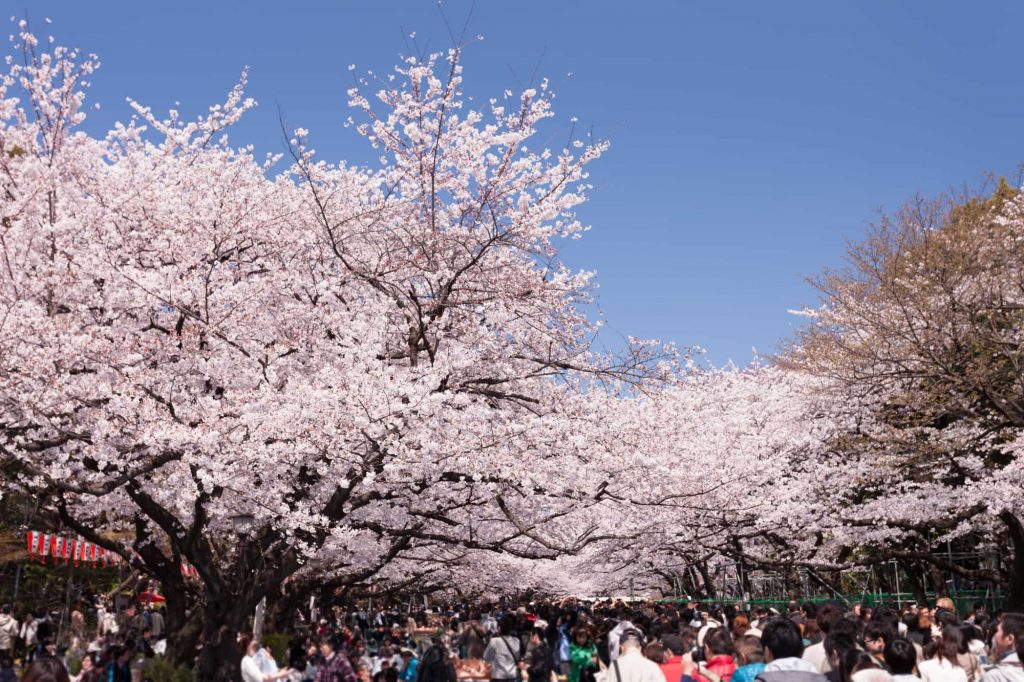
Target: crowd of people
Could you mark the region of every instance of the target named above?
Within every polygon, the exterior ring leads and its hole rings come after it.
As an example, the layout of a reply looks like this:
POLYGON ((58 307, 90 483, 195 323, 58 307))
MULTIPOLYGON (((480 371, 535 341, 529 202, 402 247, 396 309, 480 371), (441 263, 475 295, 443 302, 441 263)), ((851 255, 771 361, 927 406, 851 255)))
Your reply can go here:
POLYGON ((750 609, 612 602, 584 603, 570 600, 486 609, 452 605, 403 617, 396 613, 366 614, 357 610, 293 637, 287 668, 280 669, 259 642, 244 640, 248 653, 242 664, 244 682, 269 682, 280 679, 340 682, 871 682, 921 680, 928 682, 1024 682, 1019 649, 1024 649, 1024 614, 998 612, 990 615, 980 603, 968 614, 959 614, 947 598, 934 607, 847 607, 838 602, 792 604, 784 614, 763 608, 750 609))
MULTIPOLYGON (((1024 682, 1024 613, 989 612, 979 603, 968 613, 958 613, 951 600, 941 600, 934 606, 848 607, 838 602, 790 604, 783 614, 770 609, 615 601, 587 602, 567 600, 493 605, 445 604, 432 609, 367 611, 337 607, 298 626, 276 657, 265 643, 245 632, 239 635, 240 677, 244 682, 637 682, 879 682, 915 680, 930 682, 1024 682)), ((37 613, 19 622, 8 606, 0 607, 0 682, 121 682, 146 680, 145 660, 162 655, 160 611, 131 606, 115 616, 98 610, 94 637, 86 637, 81 616, 70 618, 72 635, 65 645, 57 646, 51 614, 37 613), (19 678, 15 671, 15 658, 25 667, 19 678)))
POLYGON ((116 613, 102 602, 95 602, 90 610, 91 627, 86 626, 86 617, 80 609, 74 609, 67 613, 38 609, 19 614, 8 604, 0 605, 0 682, 14 682, 18 680, 86 682, 133 682, 133 668, 139 669, 139 661, 150 660, 163 653, 166 644, 163 639, 164 621, 160 611, 149 606, 142 608, 132 602, 116 613), (25 670, 19 679, 16 669, 19 664, 25 670))

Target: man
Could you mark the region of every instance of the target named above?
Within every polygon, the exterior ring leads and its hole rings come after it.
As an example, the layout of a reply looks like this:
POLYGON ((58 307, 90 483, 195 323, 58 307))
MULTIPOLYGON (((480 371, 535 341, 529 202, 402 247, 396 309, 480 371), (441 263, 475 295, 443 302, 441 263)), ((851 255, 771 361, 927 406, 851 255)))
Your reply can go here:
POLYGON ((805 648, 802 658, 814 666, 820 673, 826 673, 830 671, 831 667, 824 645, 824 641, 831 631, 832 625, 841 619, 843 615, 841 610, 835 603, 827 602, 819 609, 816 616, 816 621, 822 634, 822 641, 805 648))
POLYGON ((674 634, 668 634, 663 637, 661 641, 663 645, 670 655, 669 659, 660 665, 663 674, 666 680, 673 682, 681 679, 682 673, 682 664, 683 656, 686 652, 682 638, 678 635, 674 634))
POLYGON ((335 636, 328 636, 323 639, 320 646, 320 652, 324 659, 324 663, 317 670, 316 682, 357 682, 357 677, 346 655, 340 651, 340 645, 335 636))
POLYGON ((884 652, 888 644, 892 641, 894 634, 887 625, 881 623, 876 620, 871 620, 865 629, 863 638, 864 650, 884 669, 888 669, 884 657, 884 652))
POLYGON ((641 633, 635 629, 626 629, 619 634, 618 642, 619 654, 607 671, 606 682, 666 682, 666 678, 658 664, 643 656, 642 650, 643 644, 641 633))
POLYGON ((641 638, 643 633, 628 620, 622 619, 617 624, 608 634, 608 644, 609 660, 613 662, 617 659, 620 653, 621 639, 624 632, 632 630, 637 632, 641 638))
POLYGON ((756 679, 762 682, 826 682, 825 676, 820 673, 814 665, 802 659, 804 648, 801 634, 797 625, 787 618, 780 617, 770 620, 763 629, 761 641, 764 649, 765 670, 756 679))
POLYGON ((884 660, 892 675, 894 682, 911 682, 919 679, 913 674, 917 663, 917 652, 913 644, 907 639, 903 637, 897 637, 888 642, 884 649, 884 660))
POLYGON ((1024 682, 1024 669, 1022 669, 1019 651, 1024 643, 1024 614, 1016 613, 1005 613, 1000 621, 993 639, 992 653, 991 658, 997 664, 988 668, 982 678, 982 682, 1024 682))
POLYGON ((13 659, 15 643, 19 633, 19 625, 17 621, 11 614, 11 608, 9 604, 5 604, 0 607, 0 658, 7 656, 13 659))
POLYGON ((698 668, 698 675, 694 676, 697 682, 714 682, 714 680, 730 680, 736 669, 736 664, 733 657, 733 645, 728 630, 724 628, 715 628, 708 631, 703 642, 704 659, 706 663, 700 664, 698 668))
POLYGON ((521 667, 526 674, 528 682, 550 682, 552 670, 552 659, 551 652, 544 638, 544 628, 534 627, 531 631, 529 643, 529 662, 521 662, 521 667))

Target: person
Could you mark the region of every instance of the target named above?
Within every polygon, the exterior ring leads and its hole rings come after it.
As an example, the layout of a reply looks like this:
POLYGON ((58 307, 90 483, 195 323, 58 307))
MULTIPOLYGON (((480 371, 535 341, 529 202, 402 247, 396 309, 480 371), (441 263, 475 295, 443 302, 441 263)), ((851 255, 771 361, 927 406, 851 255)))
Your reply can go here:
POLYGON ((660 666, 663 674, 667 680, 673 681, 681 679, 682 673, 682 659, 687 650, 682 638, 676 634, 669 634, 662 637, 662 643, 670 657, 660 666))
POLYGON ((491 665, 492 672, 491 680, 513 680, 517 679, 519 662, 521 658, 521 644, 517 637, 512 636, 514 621, 513 617, 504 617, 498 623, 498 635, 492 638, 484 652, 483 659, 491 665))
POLYGON ((886 644, 883 654, 884 660, 892 675, 895 682, 907 682, 918 679, 914 674, 917 662, 917 652, 911 641, 904 637, 896 637, 886 644))
POLYGON ((570 651, 572 640, 568 618, 564 615, 559 617, 555 630, 555 643, 556 647, 555 651, 556 661, 560 674, 568 678, 571 673, 571 658, 570 651))
POLYGON ((320 646, 320 651, 324 661, 318 668, 316 682, 357 682, 357 677, 347 657, 340 649, 341 641, 334 635, 323 639, 320 646))
MULTIPOLYGON (((626 629, 619 634, 618 641, 619 654, 607 671, 606 682, 667 682, 659 665, 642 654, 643 644, 642 634, 636 629, 626 629)), ((684 667, 682 680, 686 680, 686 671, 684 667)))
POLYGON ((839 682, 851 682, 856 675, 864 671, 877 670, 882 670, 876 659, 866 652, 856 648, 852 648, 843 651, 839 660, 838 675, 839 682))
POLYGON ((544 630, 535 626, 531 631, 529 642, 529 663, 524 663, 523 668, 529 682, 550 682, 553 670, 551 651, 544 638, 544 630))
POLYGON ((262 667, 267 665, 260 654, 261 644, 258 640, 245 636, 240 641, 245 650, 240 666, 243 682, 271 682, 289 677, 290 673, 289 669, 269 671, 262 667))
POLYGON ((86 653, 81 662, 81 669, 78 675, 73 678, 73 682, 101 682, 101 669, 96 665, 96 661, 93 654, 86 653))
POLYGON ((987 668, 982 677, 982 682, 1024 682, 1024 670, 1021 666, 1020 651, 1024 642, 1024 614, 1018 613, 1005 613, 999 621, 992 639, 992 649, 990 658, 993 664, 987 668))
POLYGON ((477 616, 463 623, 459 637, 459 642, 463 652, 463 657, 469 659, 482 659, 485 648, 485 637, 487 633, 477 616))
POLYGON ((760 638, 752 635, 743 635, 735 640, 734 647, 734 657, 737 668, 732 675, 731 682, 754 682, 755 678, 763 672, 766 666, 763 660, 763 649, 760 638))
POLYGON ((111 652, 111 661, 107 666, 103 674, 103 678, 104 682, 132 682, 132 676, 130 666, 132 651, 130 647, 122 646, 114 648, 111 652))
POLYGON ((589 628, 583 624, 578 624, 572 631, 573 640, 570 645, 570 670, 567 682, 587 682, 593 679, 593 673, 599 667, 597 649, 589 628))
POLYGON ((71 682, 69 674, 63 664, 58 660, 54 658, 40 657, 29 665, 22 675, 21 682, 71 682))
POLYGON ((11 606, 8 604, 3 604, 0 608, 0 657, 4 656, 8 656, 13 659, 16 640, 19 634, 19 626, 18 622, 11 613, 11 606))
POLYGON ((884 668, 884 651, 886 646, 892 639, 894 635, 893 631, 886 625, 876 620, 871 620, 864 629, 863 641, 864 649, 877 663, 884 668))
POLYGON ((418 666, 416 682, 456 682, 456 674, 446 648, 439 638, 435 638, 432 644, 425 652, 418 666))
POLYGON ((926 682, 968 682, 967 671, 960 665, 959 656, 961 645, 961 635, 958 627, 951 625, 947 625, 941 629, 940 635, 931 646, 933 652, 929 658, 918 665, 918 671, 922 679, 926 682))
POLYGON ((830 668, 828 672, 823 673, 829 682, 842 682, 843 677, 841 671, 842 661, 847 651, 857 649, 857 643, 851 635, 840 632, 832 632, 825 640, 825 650, 827 654, 830 668))
POLYGON ((29 612, 25 618, 21 625, 20 639, 24 648, 24 662, 30 662, 35 655, 37 623, 35 621, 33 613, 29 612))
POLYGON ((710 629, 706 634, 703 641, 703 650, 705 663, 700 665, 694 679, 698 682, 713 682, 716 678, 722 682, 729 682, 736 669, 736 664, 733 658, 733 647, 729 632, 724 627, 710 629))
POLYGON ((401 650, 402 662, 400 680, 403 682, 415 682, 417 675, 417 670, 419 662, 414 653, 411 649, 405 648, 401 650))
POLYGON ((150 613, 150 627, 152 631, 152 635, 155 640, 162 640, 165 627, 164 617, 159 609, 152 609, 150 613))
POLYGON ((801 634, 797 625, 787 618, 778 617, 769 621, 763 628, 761 640, 764 651, 765 669, 756 679, 761 682, 826 682, 825 676, 820 673, 815 665, 802 659, 804 648, 801 634))
POLYGON ((805 648, 802 658, 813 665, 820 673, 828 673, 831 669, 829 659, 825 651, 824 642, 831 630, 833 624, 842 619, 843 615, 841 610, 835 603, 827 602, 817 612, 815 620, 822 635, 822 640, 805 648))
POLYGON ((608 658, 610 662, 615 661, 619 654, 620 643, 622 633, 628 630, 635 630, 642 633, 631 621, 622 618, 608 634, 607 638, 608 650, 608 658))

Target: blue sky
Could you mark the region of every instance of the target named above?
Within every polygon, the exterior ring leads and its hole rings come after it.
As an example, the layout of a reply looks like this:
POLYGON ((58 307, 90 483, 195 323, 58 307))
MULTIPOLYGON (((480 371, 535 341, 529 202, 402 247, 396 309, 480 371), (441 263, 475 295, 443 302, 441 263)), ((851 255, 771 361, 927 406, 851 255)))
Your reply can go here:
MULTIPOLYGON (((845 239, 857 237, 879 209, 894 209, 916 193, 930 195, 966 184, 975 187, 987 171, 1015 176, 1024 155, 1024 77, 1020 68, 1024 2, 730 2, 478 0, 468 33, 486 36, 466 54, 466 91, 485 98, 529 80, 535 66, 558 87, 556 131, 567 130, 571 115, 613 144, 609 153, 593 167, 594 196, 580 214, 594 227, 582 241, 568 245, 563 256, 570 266, 598 270, 600 303, 612 332, 705 346, 714 362, 749 362, 754 347, 766 354, 800 322, 785 311, 816 300, 803 278, 840 261, 845 239)), ((104 66, 93 78, 92 98, 103 104, 89 126, 104 126, 129 116, 126 95, 162 111, 180 100, 182 113, 196 113, 221 100, 244 65, 250 65, 250 92, 261 104, 231 135, 234 142, 280 151, 279 106, 291 127, 308 127, 322 156, 369 163, 367 148, 354 132, 343 128, 349 63, 384 73, 405 49, 403 35, 415 31, 420 47, 445 48, 450 42, 435 1, 178 1, 171 3, 4 0, 8 15, 28 13, 37 31, 99 54, 104 66)), ((443 11, 459 30, 472 4, 468 0, 446 0, 443 11)))

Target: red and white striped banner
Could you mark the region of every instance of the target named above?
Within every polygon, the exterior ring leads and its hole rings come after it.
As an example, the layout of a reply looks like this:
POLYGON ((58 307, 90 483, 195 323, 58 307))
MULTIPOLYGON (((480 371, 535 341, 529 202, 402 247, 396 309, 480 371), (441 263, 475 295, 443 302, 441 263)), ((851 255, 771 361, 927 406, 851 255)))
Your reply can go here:
MULTIPOLYGON (((71 538, 38 531, 27 531, 27 545, 30 560, 38 559, 43 564, 48 556, 52 558, 54 564, 63 559, 66 565, 73 561, 75 566, 82 564, 90 564, 95 568, 121 564, 125 562, 120 554, 79 538, 71 538)), ((183 561, 181 565, 181 573, 184 578, 199 579, 199 574, 196 568, 183 561)))

